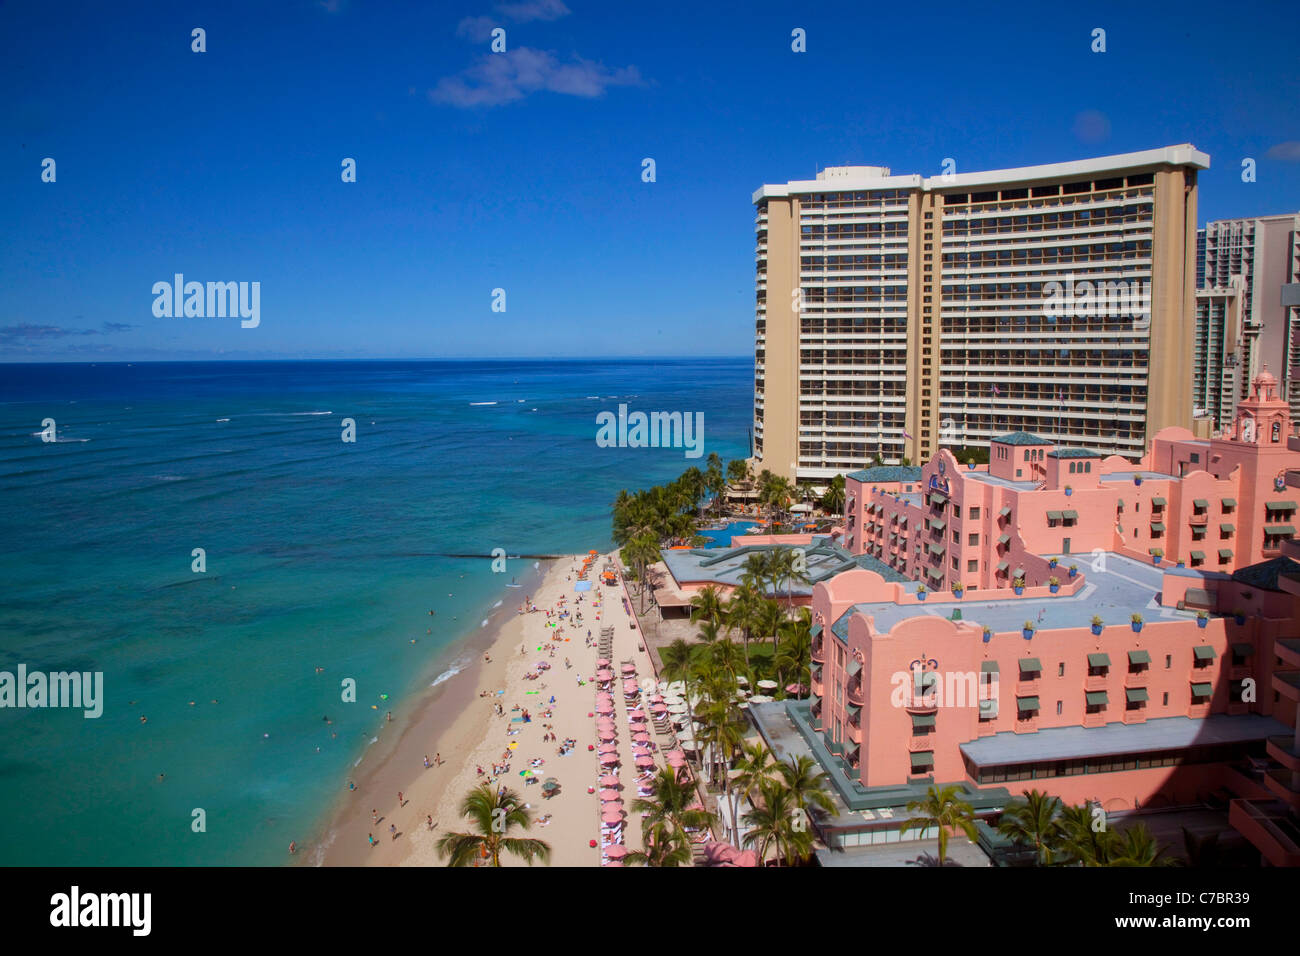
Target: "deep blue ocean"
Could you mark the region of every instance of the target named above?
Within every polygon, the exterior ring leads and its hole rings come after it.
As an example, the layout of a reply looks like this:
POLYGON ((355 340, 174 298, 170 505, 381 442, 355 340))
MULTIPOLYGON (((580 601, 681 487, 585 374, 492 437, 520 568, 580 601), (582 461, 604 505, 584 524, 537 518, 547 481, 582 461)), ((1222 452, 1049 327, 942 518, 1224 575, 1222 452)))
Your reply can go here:
POLYGON ((399 710, 455 663, 455 647, 488 618, 510 612, 520 592, 504 585, 531 572, 532 560, 508 560, 506 573, 493 573, 490 559, 441 555, 572 553, 611 546, 608 505, 618 491, 670 480, 691 464, 681 449, 597 448, 596 414, 625 402, 630 410, 704 412, 704 454, 745 457, 752 410, 752 359, 729 360, 246 362, 0 366, 0 670, 98 671, 104 674, 104 712, 97 720, 69 709, 0 709, 0 865, 281 864, 290 840, 305 841, 316 830, 390 709, 399 710), (341 703, 340 680, 357 680, 357 703, 341 703), (343 418, 356 420, 356 443, 341 441, 343 418), (205 549, 206 572, 191 570, 195 548, 205 549), (56 443, 39 436, 46 418, 55 420, 56 443), (205 812, 206 833, 192 830, 195 809, 205 812))

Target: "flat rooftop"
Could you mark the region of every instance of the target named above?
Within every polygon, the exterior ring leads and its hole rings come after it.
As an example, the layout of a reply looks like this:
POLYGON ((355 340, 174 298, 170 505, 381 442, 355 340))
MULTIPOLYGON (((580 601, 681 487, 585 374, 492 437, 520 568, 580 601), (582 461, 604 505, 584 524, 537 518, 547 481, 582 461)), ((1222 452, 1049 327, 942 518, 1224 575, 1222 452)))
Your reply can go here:
POLYGON ((963 474, 964 479, 980 481, 1005 488, 1022 491, 1028 491, 1036 488, 1039 482, 1026 480, 1015 480, 991 475, 986 472, 967 472, 963 474))
POLYGON ((1126 481, 1131 482, 1136 475, 1141 475, 1144 480, 1159 480, 1182 481, 1179 477, 1174 475, 1150 471, 1135 470, 1106 473, 1099 476, 1099 481, 1106 482, 1126 481))
POLYGON ((1000 733, 959 745, 963 754, 979 767, 995 766, 1054 760, 1082 759, 1119 754, 1153 752, 1217 745, 1255 742, 1279 734, 1291 735, 1292 729, 1273 718, 1257 714, 1230 715, 1219 714, 1200 719, 1178 716, 1154 719, 1137 724, 1114 722, 1095 728, 1072 726, 1042 729, 1032 734, 1000 733))
MULTIPOLYGON (((1089 627, 1093 614, 1100 616, 1107 625, 1128 624, 1132 613, 1141 613, 1146 621, 1188 619, 1195 617, 1195 611, 1181 611, 1159 605, 1159 596, 1162 590, 1162 569, 1113 552, 1104 552, 1104 570, 1092 570, 1092 554, 1076 556, 1086 583, 1075 596, 1063 592, 1038 598, 1012 598, 993 600, 957 600, 948 592, 932 592, 926 601, 920 604, 860 603, 853 606, 833 626, 834 632, 844 638, 849 616, 856 612, 873 615, 877 630, 888 631, 903 620, 924 616, 951 619, 953 611, 960 609, 962 621, 990 627, 996 632, 1019 631, 1026 620, 1033 621, 1039 630, 1089 627)), ((1203 578, 1207 583, 1221 580, 1226 576, 1214 572, 1202 573, 1195 569, 1182 569, 1182 573, 1203 578)), ((1070 556, 1065 555, 1057 573, 1061 580, 1067 582, 1070 556)), ((1013 575, 1016 569, 1013 563, 1007 570, 1013 575)))

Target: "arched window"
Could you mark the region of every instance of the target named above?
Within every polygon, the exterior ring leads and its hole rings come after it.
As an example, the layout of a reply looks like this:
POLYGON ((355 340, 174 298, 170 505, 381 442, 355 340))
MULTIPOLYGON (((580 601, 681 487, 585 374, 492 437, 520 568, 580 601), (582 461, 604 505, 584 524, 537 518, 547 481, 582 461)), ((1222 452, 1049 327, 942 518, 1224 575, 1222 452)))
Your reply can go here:
POLYGON ((1281 423, 1275 420, 1272 425, 1271 439, 1274 444, 1280 441, 1281 427, 1281 423))

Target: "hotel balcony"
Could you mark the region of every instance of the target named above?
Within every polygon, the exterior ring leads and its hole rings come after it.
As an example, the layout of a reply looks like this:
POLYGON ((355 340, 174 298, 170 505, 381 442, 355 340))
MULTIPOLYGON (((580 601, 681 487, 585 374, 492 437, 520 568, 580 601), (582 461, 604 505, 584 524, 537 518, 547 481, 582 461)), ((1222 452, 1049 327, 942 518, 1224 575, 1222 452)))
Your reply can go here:
POLYGON ((851 679, 846 688, 846 697, 849 703, 858 706, 864 705, 864 697, 860 678, 851 679))
POLYGON ((1015 685, 1015 693, 1017 697, 1037 696, 1040 688, 1040 679, 1034 679, 1032 680, 1018 680, 1015 685))
POLYGON ((1126 687, 1141 688, 1149 687, 1150 681, 1150 668, 1146 668, 1136 671, 1129 671, 1125 673, 1124 683, 1126 687))
POLYGON ((1300 672, 1289 672, 1274 672, 1272 680, 1272 689, 1287 698, 1300 704, 1300 672))
POLYGON ((1280 768, 1267 771, 1264 782, 1268 789, 1280 800, 1295 812, 1300 812, 1300 773, 1280 768))
POLYGON ((1229 823, 1258 849, 1270 864, 1277 867, 1298 867, 1300 863, 1300 822, 1286 814, 1283 809, 1272 804, 1256 801, 1237 799, 1230 802, 1229 823))
POLYGON ((825 663, 824 639, 818 639, 813 642, 811 648, 811 660, 815 663, 825 663))
POLYGON ((933 734, 914 734, 909 738, 908 747, 910 753, 929 752, 935 750, 935 738, 933 734))
POLYGON ((1140 707, 1133 709, 1126 709, 1123 713, 1123 723, 1128 725, 1144 723, 1148 718, 1146 707, 1140 707))
POLYGON ((1297 748, 1294 736, 1290 735, 1277 735, 1266 739, 1266 750, 1269 757, 1278 762, 1289 772, 1300 773, 1300 749, 1297 748))
POLYGON ((1036 733, 1039 727, 1039 719, 1036 713, 1034 716, 1026 720, 1016 719, 1013 729, 1015 733, 1036 733))
POLYGON ((1085 677, 1084 686, 1084 690, 1093 692, 1104 691, 1108 688, 1110 681, 1109 675, 1089 675, 1085 677))
POLYGON ((1287 666, 1300 667, 1300 638, 1279 638, 1275 641, 1274 652, 1287 666))
POLYGON ((1082 726, 1086 728, 1104 727, 1108 721, 1108 714, 1105 710, 1095 713, 1084 713, 1082 720, 1082 726))
POLYGON ((862 734, 860 726, 851 722, 846 725, 848 739, 859 746, 862 742, 862 734))

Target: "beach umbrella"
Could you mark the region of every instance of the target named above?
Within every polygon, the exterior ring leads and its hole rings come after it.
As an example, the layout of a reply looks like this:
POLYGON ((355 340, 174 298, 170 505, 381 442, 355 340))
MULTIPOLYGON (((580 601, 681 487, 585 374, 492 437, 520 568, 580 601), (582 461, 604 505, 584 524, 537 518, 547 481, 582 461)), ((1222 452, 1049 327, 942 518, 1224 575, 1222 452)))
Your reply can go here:
POLYGON ((603 741, 613 741, 617 735, 612 727, 607 729, 603 729, 599 731, 599 739, 603 741))
POLYGON ((600 758, 600 763, 607 766, 620 764, 620 760, 618 754, 611 752, 603 754, 600 758))
POLYGON ((757 686, 761 689, 767 691, 773 691, 777 689, 779 685, 776 681, 768 679, 757 681, 757 686))
POLYGON ((620 786, 620 780, 616 775, 610 774, 606 774, 599 779, 599 782, 602 787, 616 787, 620 786))
POLYGON ((644 732, 637 732, 632 735, 633 741, 637 743, 649 743, 651 739, 649 734, 644 732))
POLYGON ((597 713, 604 715, 612 715, 613 711, 613 704, 602 704, 597 706, 597 713))
POLYGON ((599 797, 602 802, 609 802, 621 800, 619 792, 612 789, 605 789, 600 792, 599 797))
POLYGON ((754 695, 749 700, 750 703, 764 703, 773 701, 772 697, 764 695, 754 695))
POLYGON ((619 749, 616 744, 612 742, 602 742, 597 750, 600 754, 615 752, 619 749))
POLYGON ((623 864, 621 860, 615 859, 610 859, 601 865, 604 867, 611 867, 622 868, 623 864))
POLYGON ((611 809, 606 811, 602 815, 602 821, 607 824, 613 826, 621 823, 623 819, 623 813, 621 810, 611 809))
POLYGON ((650 697, 650 701, 653 703, 664 703, 664 696, 661 694, 655 694, 650 697))
POLYGON ((636 666, 631 663, 626 663, 621 666, 622 673, 627 674, 634 674, 636 671, 636 666))
POLYGON ((597 680, 604 682, 612 680, 614 676, 613 671, 606 669, 601 669, 596 672, 596 676, 597 680))
POLYGON ((665 757, 670 766, 678 767, 684 764, 686 759, 685 752, 679 749, 677 750, 669 751, 665 757))
POLYGON ((628 715, 630 720, 637 721, 646 719, 646 713, 640 709, 630 710, 628 715))
POLYGON ((805 686, 800 683, 794 683, 786 686, 787 693, 799 695, 806 693, 807 689, 805 686))
POLYGON ((602 667, 608 667, 612 663, 610 659, 606 658, 601 658, 596 661, 597 666, 602 667))
POLYGON ((747 678, 743 675, 737 675, 735 679, 736 683, 741 686, 748 686, 749 682, 747 678))
POLYGON ((651 710, 656 715, 663 715, 669 712, 665 704, 653 704, 651 710))
POLYGON ((620 860, 626 857, 629 851, 623 845, 613 845, 605 849, 605 855, 611 860, 620 860))
POLYGON ((663 695, 661 699, 663 703, 670 705, 680 704, 684 703, 684 698, 677 694, 669 694, 667 695, 663 695))
POLYGON ((647 754, 643 754, 635 758, 635 762, 638 767, 648 767, 653 766, 653 759, 647 754))

